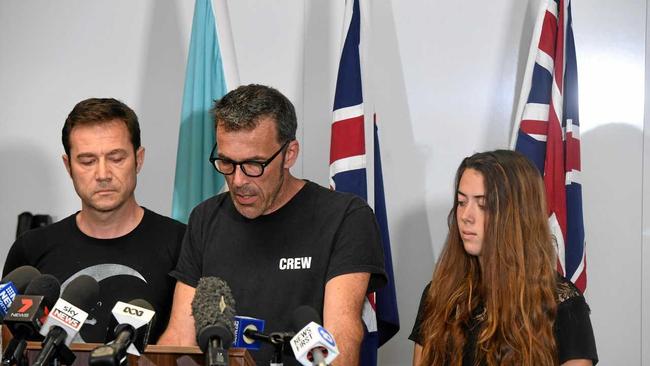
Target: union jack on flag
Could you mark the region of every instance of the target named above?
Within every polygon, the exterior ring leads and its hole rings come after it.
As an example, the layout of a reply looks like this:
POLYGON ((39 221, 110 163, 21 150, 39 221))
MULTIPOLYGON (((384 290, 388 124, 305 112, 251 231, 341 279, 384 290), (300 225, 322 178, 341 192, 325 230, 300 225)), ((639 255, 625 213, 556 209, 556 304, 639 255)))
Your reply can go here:
POLYGON ((558 258, 558 270, 584 292, 587 285, 585 239, 582 206, 580 147, 577 70, 570 0, 550 0, 542 4, 535 28, 516 118, 512 144, 516 150, 524 154, 536 164, 544 178, 551 231, 556 239, 558 258))
MULTIPOLYGON (((347 0, 344 27, 345 38, 341 54, 334 100, 333 121, 331 129, 330 164, 330 187, 338 191, 354 193, 367 201, 367 166, 365 134, 365 112, 363 96, 362 77, 359 45, 361 41, 361 17, 359 0, 347 0)), ((399 331, 399 323, 386 212, 377 128, 374 123, 374 162, 374 208, 381 235, 384 254, 385 269, 389 279, 386 287, 368 295, 364 305, 363 315, 366 331, 361 351, 361 365, 366 366, 377 365, 377 349, 399 331)))

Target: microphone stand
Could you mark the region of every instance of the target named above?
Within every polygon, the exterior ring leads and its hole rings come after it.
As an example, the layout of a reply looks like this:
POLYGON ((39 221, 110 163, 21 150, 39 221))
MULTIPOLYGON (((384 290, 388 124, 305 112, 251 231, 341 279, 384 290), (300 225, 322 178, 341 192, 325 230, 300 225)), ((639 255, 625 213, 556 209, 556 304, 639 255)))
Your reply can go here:
POLYGON ((27 343, 24 339, 12 338, 6 348, 2 358, 2 366, 13 366, 11 365, 25 366, 27 365, 27 361, 24 356, 25 351, 27 343))
POLYGON ((71 365, 76 358, 73 352, 64 343, 67 337, 65 330, 57 326, 51 328, 50 332, 43 343, 42 349, 33 364, 33 366, 47 366, 51 364, 55 366, 59 366, 62 362, 67 365, 71 365))
POLYGON ((223 347, 223 343, 220 338, 216 337, 210 337, 209 344, 207 352, 205 354, 206 363, 204 364, 207 366, 228 366, 228 355, 227 350, 223 347))
POLYGON ((274 347, 274 354, 269 362, 269 366, 283 366, 283 355, 285 351, 285 347, 294 335, 293 333, 287 332, 274 332, 267 335, 266 334, 251 330, 245 330, 245 336, 250 338, 264 342, 270 344, 274 347))

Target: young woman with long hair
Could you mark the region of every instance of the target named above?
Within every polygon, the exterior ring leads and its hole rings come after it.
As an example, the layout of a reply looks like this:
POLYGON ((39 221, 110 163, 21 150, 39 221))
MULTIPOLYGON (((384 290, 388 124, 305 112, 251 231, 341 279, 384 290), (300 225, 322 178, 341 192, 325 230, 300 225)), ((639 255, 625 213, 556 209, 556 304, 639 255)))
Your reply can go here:
POLYGON ((476 366, 516 365, 535 366, 558 365, 592 365, 598 362, 588 306, 578 289, 556 272, 555 243, 548 226, 544 185, 538 169, 524 155, 508 150, 498 150, 474 155, 463 160, 456 174, 454 205, 448 217, 449 232, 430 284, 424 291, 413 332, 409 338, 415 342, 413 366, 476 366))

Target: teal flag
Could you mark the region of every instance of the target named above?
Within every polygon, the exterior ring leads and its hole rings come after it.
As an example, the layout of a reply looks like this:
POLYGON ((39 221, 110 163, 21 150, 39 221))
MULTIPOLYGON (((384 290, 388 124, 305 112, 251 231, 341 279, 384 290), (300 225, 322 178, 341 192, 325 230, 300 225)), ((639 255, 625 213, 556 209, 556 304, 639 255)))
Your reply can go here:
POLYGON ((223 65, 212 4, 211 0, 196 0, 185 79, 177 155, 172 211, 172 218, 187 223, 190 212, 197 204, 221 191, 224 185, 224 177, 215 171, 208 161, 210 152, 215 142, 215 133, 214 122, 210 112, 215 99, 220 99, 227 91, 223 65))

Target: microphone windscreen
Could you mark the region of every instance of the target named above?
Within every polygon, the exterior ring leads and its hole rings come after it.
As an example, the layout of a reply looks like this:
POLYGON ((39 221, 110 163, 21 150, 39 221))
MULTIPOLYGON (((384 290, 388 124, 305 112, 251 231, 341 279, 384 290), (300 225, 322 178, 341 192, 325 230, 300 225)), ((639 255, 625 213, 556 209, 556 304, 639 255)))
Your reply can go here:
POLYGON ((61 296, 61 298, 79 308, 87 312, 95 306, 99 298, 99 284, 95 279, 87 275, 81 275, 70 282, 64 290, 61 296))
MULTIPOLYGON (((147 301, 143 299, 134 299, 130 301, 129 300, 129 304, 143 308, 149 310, 156 312, 155 311, 154 307, 147 301)), ((156 314, 154 313, 153 317, 150 322, 151 326, 155 325, 156 319, 156 314)))
POLYGON ((24 265, 15 269, 2 278, 1 283, 12 282, 15 287, 19 293, 24 293, 29 283, 35 278, 40 275, 40 271, 33 267, 28 265, 24 265))
POLYGON ((234 335, 235 302, 230 289, 224 281, 216 277, 204 277, 199 280, 192 303, 192 314, 194 318, 197 335, 205 327, 219 324, 226 326, 234 335))
POLYGON ((134 299, 130 301, 129 300, 129 304, 143 308, 153 311, 155 311, 155 310, 151 304, 147 301, 143 299, 134 299))
POLYGON ((321 325, 321 319, 319 315, 316 310, 311 307, 307 305, 302 305, 294 310, 292 320, 292 325, 295 331, 297 332, 311 322, 314 322, 321 325))
POLYGON ((58 299, 60 292, 60 284, 55 276, 47 274, 41 274, 32 280, 27 287, 24 293, 26 295, 34 295, 43 296, 43 305, 50 309, 58 299))

